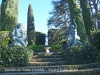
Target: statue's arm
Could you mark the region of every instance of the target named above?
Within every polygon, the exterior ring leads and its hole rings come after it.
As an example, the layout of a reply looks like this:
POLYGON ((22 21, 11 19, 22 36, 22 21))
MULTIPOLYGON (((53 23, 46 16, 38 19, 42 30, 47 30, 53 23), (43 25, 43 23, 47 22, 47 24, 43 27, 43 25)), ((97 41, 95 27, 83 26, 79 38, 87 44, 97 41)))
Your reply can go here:
POLYGON ((24 38, 24 34, 21 28, 21 32, 22 36, 21 34, 22 38, 24 38))
POLYGON ((13 38, 15 35, 15 28, 12 33, 13 38))
POLYGON ((75 19, 73 19, 74 24, 77 31, 77 25, 75 21, 75 19))

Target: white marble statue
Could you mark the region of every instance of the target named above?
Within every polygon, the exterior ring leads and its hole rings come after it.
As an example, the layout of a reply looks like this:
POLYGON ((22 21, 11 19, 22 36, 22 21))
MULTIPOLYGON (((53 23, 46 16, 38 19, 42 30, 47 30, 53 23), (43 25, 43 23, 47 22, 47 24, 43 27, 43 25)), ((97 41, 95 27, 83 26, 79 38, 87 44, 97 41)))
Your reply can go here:
POLYGON ((23 24, 19 23, 18 24, 15 28, 12 33, 13 42, 12 42, 11 46, 21 46, 22 48, 22 46, 26 47, 28 43, 27 34, 27 32, 24 27, 23 24))
POLYGON ((79 41, 80 39, 80 38, 77 34, 77 26, 75 22, 75 20, 73 20, 74 24, 75 25, 70 25, 69 29, 70 27, 68 34, 67 41, 68 39, 68 47, 77 45, 78 44, 83 44, 79 41))

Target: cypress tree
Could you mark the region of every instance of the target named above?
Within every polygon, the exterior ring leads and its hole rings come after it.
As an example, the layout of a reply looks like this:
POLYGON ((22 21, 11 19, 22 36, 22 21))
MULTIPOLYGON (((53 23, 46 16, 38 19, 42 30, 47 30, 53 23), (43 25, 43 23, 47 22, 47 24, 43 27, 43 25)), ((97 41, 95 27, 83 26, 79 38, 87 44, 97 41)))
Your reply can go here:
POLYGON ((0 6, 0 18, 1 16, 1 4, 0 6))
POLYGON ((68 0, 69 8, 70 12, 70 16, 72 24, 73 24, 73 20, 74 18, 77 25, 77 30, 78 34, 80 37, 82 42, 88 42, 87 39, 88 41, 85 28, 83 21, 82 16, 78 2, 78 0, 68 0))
POLYGON ((87 37, 88 35, 88 40, 91 41, 91 31, 94 31, 95 29, 93 21, 92 16, 90 12, 90 7, 87 0, 80 0, 80 2, 82 10, 83 18, 85 26, 87 37))
POLYGON ((34 18, 33 14, 32 5, 30 3, 28 9, 27 22, 27 31, 28 41, 28 45, 35 45, 35 31, 34 18))
MULTIPOLYGON (((1 4, 0 6, 0 26, 1 24, 1 4)), ((0 27, 0 29, 1 29, 1 28, 0 27)))
POLYGON ((18 1, 20 0, 2 0, 1 9, 1 28, 0 26, 1 29, 0 30, 7 31, 12 31, 15 27, 17 25, 18 19, 18 1))

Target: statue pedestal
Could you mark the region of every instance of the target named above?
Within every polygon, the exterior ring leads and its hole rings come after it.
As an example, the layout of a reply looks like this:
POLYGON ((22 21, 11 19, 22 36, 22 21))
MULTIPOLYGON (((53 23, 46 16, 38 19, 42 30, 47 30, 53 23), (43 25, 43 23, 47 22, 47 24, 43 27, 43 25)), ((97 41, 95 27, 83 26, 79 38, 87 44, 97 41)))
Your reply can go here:
POLYGON ((50 50, 48 50, 52 47, 44 47, 44 48, 46 51, 46 53, 50 53, 50 50))

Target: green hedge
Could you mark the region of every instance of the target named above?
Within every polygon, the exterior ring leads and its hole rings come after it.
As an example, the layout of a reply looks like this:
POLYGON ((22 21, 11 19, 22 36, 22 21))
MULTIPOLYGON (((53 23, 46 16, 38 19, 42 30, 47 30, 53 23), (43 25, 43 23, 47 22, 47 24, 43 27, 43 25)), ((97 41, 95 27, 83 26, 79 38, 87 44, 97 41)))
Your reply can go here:
MULTIPOLYGON (((26 47, 30 49, 31 49, 35 52, 44 52, 46 50, 43 48, 47 46, 44 45, 33 45, 26 47)), ((61 47, 61 45, 50 45, 47 47, 51 47, 50 51, 51 50, 58 51, 58 52, 62 50, 61 47)))
POLYGON ((99 50, 100 48, 100 30, 93 32, 92 35, 92 39, 91 43, 97 47, 99 50))
POLYGON ((43 52, 44 51, 44 47, 46 46, 43 45, 33 45, 26 47, 30 49, 31 49, 35 52, 43 52))
POLYGON ((52 50, 56 50, 54 51, 61 52, 62 50, 62 48, 60 44, 52 44, 54 45, 50 45, 51 49, 52 50))
POLYGON ((96 62, 100 62, 100 51, 96 49, 91 49, 92 47, 95 48, 92 46, 93 47, 89 46, 91 47, 87 46, 85 48, 82 46, 74 46, 64 51, 63 53, 67 62, 67 64, 82 64, 89 63, 93 62, 91 63, 96 62))
POLYGON ((1 67, 18 67, 27 66, 30 59, 33 54, 33 51, 26 48, 20 47, 1 47, 0 50, 0 56, 1 54, 0 58, 1 56, 0 63, 1 67))
POLYGON ((8 46, 10 42, 10 38, 9 33, 10 35, 9 31, 0 31, 0 47, 3 45, 7 45, 8 46))

